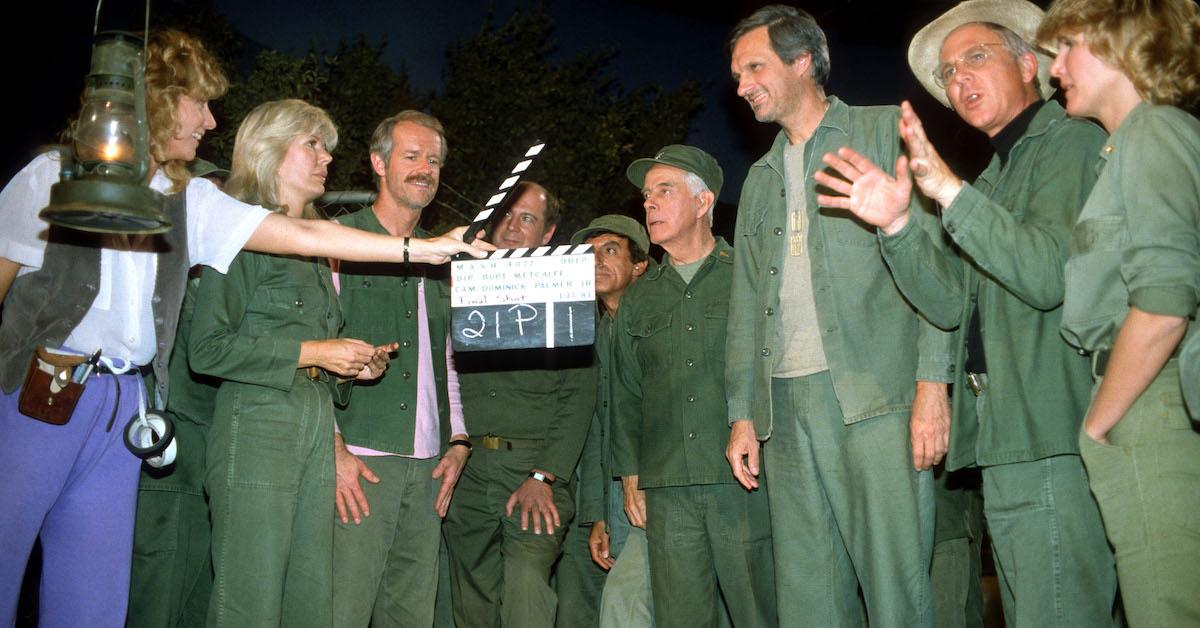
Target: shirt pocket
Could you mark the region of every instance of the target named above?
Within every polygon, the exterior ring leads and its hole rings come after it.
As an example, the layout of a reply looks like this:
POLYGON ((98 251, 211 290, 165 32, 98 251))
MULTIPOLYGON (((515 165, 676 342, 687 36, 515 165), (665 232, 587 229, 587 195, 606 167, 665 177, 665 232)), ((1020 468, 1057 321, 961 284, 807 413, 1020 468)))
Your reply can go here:
POLYGON ((1072 230, 1071 255, 1064 269, 1065 288, 1063 318, 1063 326, 1072 330, 1087 344, 1092 345, 1097 338, 1089 338, 1086 330, 1098 323, 1108 324, 1113 317, 1123 312, 1128 302, 1128 295, 1120 273, 1123 252, 1128 243, 1128 233, 1124 216, 1104 216, 1082 220, 1072 230))
POLYGON ((1112 251, 1120 251, 1128 242, 1125 217, 1121 216, 1102 216, 1081 220, 1072 229, 1071 250, 1071 256, 1082 256, 1093 252, 1112 251))
POLYGON ((725 345, 728 323, 728 313, 729 305, 728 300, 709 304, 705 307, 703 315, 705 355, 710 361, 720 364, 724 364, 725 345))
POLYGON ((877 236, 874 228, 851 217, 847 211, 825 208, 820 210, 824 215, 821 220, 825 234, 831 237, 836 244, 858 248, 878 248, 877 236))
POLYGON ((280 332, 281 336, 297 338, 327 337, 322 330, 333 317, 327 295, 315 282, 308 284, 285 284, 259 290, 249 304, 245 320, 251 334, 265 334, 269 332, 280 332))
POLYGON ((637 355, 645 372, 651 373, 656 370, 670 367, 667 356, 672 354, 672 339, 671 329, 673 321, 672 313, 661 313, 641 317, 630 322, 627 327, 627 333, 633 336, 637 355))
POLYGON ((767 208, 765 204, 754 204, 744 208, 739 208, 739 211, 746 211, 745 217, 740 222, 738 226, 738 234, 746 236, 755 236, 763 232, 767 212, 767 208))
POLYGON ((357 276, 343 276, 339 300, 346 309, 347 324, 344 332, 350 337, 366 339, 366 336, 372 336, 390 328, 390 324, 397 314, 395 310, 402 309, 396 299, 386 290, 374 285, 374 279, 357 276))

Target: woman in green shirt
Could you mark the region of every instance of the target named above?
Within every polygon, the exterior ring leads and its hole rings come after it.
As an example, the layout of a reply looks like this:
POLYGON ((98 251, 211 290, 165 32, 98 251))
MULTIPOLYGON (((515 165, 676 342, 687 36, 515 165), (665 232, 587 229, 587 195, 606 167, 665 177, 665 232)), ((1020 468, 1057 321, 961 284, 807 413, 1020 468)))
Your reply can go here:
MULTIPOLYGON (((375 347, 360 340, 337 338, 343 321, 327 265, 312 258, 244 252, 237 254, 227 273, 205 272, 200 283, 188 352, 193 371, 222 378, 208 440, 205 483, 212 512, 212 550, 215 581, 208 614, 209 626, 331 626, 333 505, 334 497, 333 438, 333 403, 340 378, 378 378, 394 345, 375 347)), ((234 197, 294 217, 316 217, 311 203, 322 194, 337 133, 326 112, 297 99, 261 104, 246 117, 237 134, 230 177, 224 190, 234 197)))
POLYGON ((1193 0, 1059 0, 1049 9, 1037 35, 1059 51, 1050 73, 1060 80, 1071 116, 1096 118, 1112 136, 1101 151, 1100 175, 1072 233, 1072 255, 1068 262, 1062 331, 1068 342, 1092 355, 1096 383, 1081 435, 1081 450, 1115 555, 1119 584, 1130 626, 1200 624, 1200 530, 1195 521, 1200 508, 1200 435, 1184 410, 1183 395, 1200 384, 1180 377, 1179 347, 1193 336, 1200 291, 1200 121, 1183 111, 1200 101, 1200 18, 1193 0))

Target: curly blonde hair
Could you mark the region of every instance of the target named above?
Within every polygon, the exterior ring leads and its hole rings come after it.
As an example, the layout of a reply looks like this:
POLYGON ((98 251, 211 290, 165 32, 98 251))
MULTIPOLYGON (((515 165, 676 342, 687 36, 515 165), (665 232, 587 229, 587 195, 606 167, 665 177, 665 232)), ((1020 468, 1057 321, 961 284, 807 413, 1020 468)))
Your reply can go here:
MULTIPOLYGON (((263 103, 251 111, 242 122, 237 133, 233 152, 231 173, 223 188, 226 193, 245 202, 259 205, 280 213, 287 211, 280 203, 276 175, 291 143, 296 137, 315 135, 325 142, 327 150, 332 152, 337 145, 338 131, 325 110, 298 99, 287 99, 263 103)), ((319 218, 311 203, 302 209, 304 218, 319 218)))
POLYGON ((1039 45, 1057 47, 1056 39, 1065 34, 1082 33, 1092 53, 1099 59, 1121 70, 1130 80, 1141 97, 1151 103, 1190 108, 1200 100, 1200 48, 1196 43, 1200 36, 1200 18, 1193 0, 1056 0, 1048 10, 1036 34, 1039 45))
POLYGON ((166 158, 166 147, 177 131, 180 123, 177 113, 179 97, 186 95, 200 101, 213 100, 223 95, 228 87, 228 81, 217 60, 199 40, 178 30, 168 29, 153 33, 149 38, 145 75, 147 112, 149 124, 151 156, 173 183, 172 191, 181 191, 191 177, 183 160, 166 158))

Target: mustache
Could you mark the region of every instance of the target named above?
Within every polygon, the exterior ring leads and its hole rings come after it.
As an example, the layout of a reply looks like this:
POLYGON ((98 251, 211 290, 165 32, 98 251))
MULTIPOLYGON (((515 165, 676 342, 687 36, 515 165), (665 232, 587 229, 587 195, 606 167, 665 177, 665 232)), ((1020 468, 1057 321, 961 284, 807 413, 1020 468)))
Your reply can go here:
POLYGON ((414 174, 406 177, 405 182, 422 182, 432 186, 436 183, 432 176, 422 174, 414 174))

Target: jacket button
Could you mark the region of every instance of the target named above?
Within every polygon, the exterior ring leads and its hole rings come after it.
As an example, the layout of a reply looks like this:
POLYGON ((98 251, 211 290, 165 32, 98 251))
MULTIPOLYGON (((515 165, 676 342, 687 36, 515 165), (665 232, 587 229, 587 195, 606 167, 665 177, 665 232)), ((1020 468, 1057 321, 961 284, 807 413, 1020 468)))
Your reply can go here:
POLYGON ((695 401, 695 396, 693 395, 688 395, 687 398, 687 402, 692 403, 696 402, 695 401))
POLYGON ((161 302, 161 296, 157 294, 155 294, 152 298, 152 303, 157 304, 161 302))
POLYGON ((401 347, 406 348, 410 347, 410 341, 406 340, 405 340, 401 342, 401 347))
POLYGON ((685 292, 685 298, 686 298, 690 299, 694 297, 693 291, 689 290, 685 292))
POLYGON ((372 286, 370 280, 365 280, 361 283, 364 288, 368 288, 372 286))
POLYGON ((494 398, 497 396, 497 392, 494 390, 490 390, 488 394, 490 396, 488 397, 494 398))
POLYGON ((401 375, 403 379, 410 379, 412 374, 408 371, 402 371, 401 375))
POLYGON ((782 235, 784 230, 780 227, 776 227, 774 230, 774 234, 777 235, 782 235))
POLYGON ((399 409, 402 410, 407 410, 408 407, 406 402, 401 402, 399 405, 399 409))
POLYGON ((777 267, 771 266, 768 271, 770 275, 775 275, 779 272, 777 267))
POLYGON ((686 325, 686 330, 690 332, 693 331, 694 331, 695 327, 693 324, 690 324, 686 325))
POLYGON ((763 348, 761 351, 761 355, 765 357, 769 356, 771 352, 769 348, 763 348))
POLYGON ((695 363, 693 359, 690 358, 685 361, 686 365, 686 366, 690 367, 694 366, 694 362, 695 363))
POLYGON ((688 438, 690 439, 694 439, 696 438, 696 434, 695 432, 691 432, 688 434, 688 438))
POLYGON ((775 313, 774 312, 773 308, 767 307, 764 312, 766 316, 771 316, 775 313))
POLYGON ((410 309, 405 312, 405 318, 411 319, 413 315, 413 313, 410 309))
POLYGON ((303 307, 304 303, 302 299, 296 299, 294 303, 296 307, 303 307))

